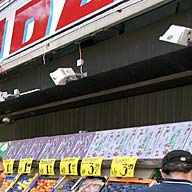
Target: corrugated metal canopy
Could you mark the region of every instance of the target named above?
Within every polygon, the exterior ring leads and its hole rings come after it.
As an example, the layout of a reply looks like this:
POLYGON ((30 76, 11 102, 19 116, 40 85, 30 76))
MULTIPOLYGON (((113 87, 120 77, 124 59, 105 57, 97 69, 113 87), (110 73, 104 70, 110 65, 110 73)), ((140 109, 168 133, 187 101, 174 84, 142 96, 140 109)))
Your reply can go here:
POLYGON ((185 83, 191 83, 192 75, 192 67, 191 63, 192 59, 192 46, 179 51, 138 63, 133 64, 125 67, 113 70, 97 75, 91 76, 75 81, 68 82, 67 85, 57 86, 41 91, 39 91, 8 100, 0 103, 0 117, 9 116, 13 118, 22 118, 26 116, 36 115, 42 113, 58 110, 62 108, 66 108, 103 101, 109 99, 113 99, 117 97, 122 97, 156 90, 167 87, 178 86, 185 83))
MULTIPOLYGON (((140 93, 152 91, 163 88, 175 86, 178 86, 185 83, 191 83, 192 71, 191 73, 192 68, 191 61, 192 61, 191 46, 171 53, 140 62, 131 64, 124 67, 119 68, 96 75, 90 76, 80 80, 70 82, 63 86, 55 86, 48 89, 24 95, 0 103, 0 117, 9 116, 15 119, 33 115, 37 115, 40 113, 50 112, 55 110, 93 103, 131 95, 135 95, 140 93)), ((13 70, 15 74, 18 70, 13 70)), ((185 1, 187 2, 191 4, 191 1, 185 1)), ((184 6, 188 7, 188 3, 184 6)), ((169 7, 168 12, 171 11, 169 7)))

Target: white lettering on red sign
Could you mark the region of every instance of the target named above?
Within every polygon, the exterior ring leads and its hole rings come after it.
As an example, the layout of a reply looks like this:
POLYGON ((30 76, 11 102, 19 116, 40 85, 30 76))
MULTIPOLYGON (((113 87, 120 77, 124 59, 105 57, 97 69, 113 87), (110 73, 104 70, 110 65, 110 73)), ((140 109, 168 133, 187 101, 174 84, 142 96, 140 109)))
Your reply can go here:
POLYGON ((14 3, 0 13, 0 61, 12 54, 17 52, 30 45, 33 45, 40 40, 49 36, 49 37, 61 30, 94 12, 98 11, 100 9, 116 2, 115 0, 21 0, 18 2, 14 3))

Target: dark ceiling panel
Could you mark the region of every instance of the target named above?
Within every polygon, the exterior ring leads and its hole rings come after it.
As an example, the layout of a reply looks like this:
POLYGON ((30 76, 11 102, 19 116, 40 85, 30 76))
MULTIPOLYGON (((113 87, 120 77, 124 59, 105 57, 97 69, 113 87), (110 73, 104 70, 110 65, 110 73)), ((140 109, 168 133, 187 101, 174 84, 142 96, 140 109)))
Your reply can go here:
MULTIPOLYGON (((74 103, 77 97, 77 101, 86 100, 86 95, 92 94, 116 88, 123 86, 130 85, 141 82, 175 74, 180 73, 187 71, 192 70, 192 64, 191 66, 192 56, 190 53, 192 51, 192 47, 188 47, 179 51, 165 55, 142 62, 134 64, 97 75, 89 76, 86 78, 75 81, 68 82, 66 85, 58 86, 51 87, 51 88, 29 94, 24 95, 17 98, 13 98, 4 102, 0 102, 0 116, 29 108, 45 105, 53 102, 69 100, 70 99, 74 99, 74 102, 69 103, 74 103)), ((119 94, 120 97, 127 95, 134 95, 138 94, 142 92, 147 92, 162 88, 162 84, 158 83, 156 85, 145 87, 147 86, 141 86, 139 90, 134 88, 127 90, 127 94, 119 94)), ((164 80, 164 87, 169 86, 176 86, 188 82, 192 82, 188 75, 186 78, 176 78, 169 83, 164 80)), ((74 104, 67 104, 68 108, 74 104)), ((101 93, 100 98, 105 99, 101 93)), ((122 91, 126 93, 126 90, 122 91)), ((91 100, 96 103, 96 98, 95 101, 91 100)), ((57 110, 54 108, 51 110, 57 110)), ((113 97, 111 95, 111 100, 113 97)))

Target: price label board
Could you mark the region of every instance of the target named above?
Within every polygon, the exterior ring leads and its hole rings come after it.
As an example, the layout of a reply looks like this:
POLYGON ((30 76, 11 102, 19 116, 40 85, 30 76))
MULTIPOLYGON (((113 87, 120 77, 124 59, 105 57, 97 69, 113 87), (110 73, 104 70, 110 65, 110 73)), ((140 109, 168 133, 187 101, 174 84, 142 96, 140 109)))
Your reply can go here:
POLYGON ((18 172, 20 174, 26 173, 30 173, 31 171, 32 166, 33 158, 25 158, 27 159, 22 159, 19 161, 18 172))
POLYGON ((41 159, 39 165, 39 173, 42 175, 54 175, 54 166, 56 159, 41 159))
POLYGON ((65 158, 61 160, 60 165, 60 174, 63 175, 78 175, 78 166, 79 158, 65 158))
POLYGON ((134 177, 134 173, 135 165, 137 161, 138 157, 136 156, 131 156, 129 157, 126 156, 122 157, 115 157, 112 162, 111 164, 110 175, 112 177, 134 177))
POLYGON ((92 158, 84 158, 82 159, 80 171, 82 176, 101 176, 101 167, 103 159, 103 157, 94 157, 92 158))
POLYGON ((6 160, 3 160, 3 163, 6 175, 7 174, 11 174, 15 171, 13 171, 13 167, 15 159, 10 159, 6 160))

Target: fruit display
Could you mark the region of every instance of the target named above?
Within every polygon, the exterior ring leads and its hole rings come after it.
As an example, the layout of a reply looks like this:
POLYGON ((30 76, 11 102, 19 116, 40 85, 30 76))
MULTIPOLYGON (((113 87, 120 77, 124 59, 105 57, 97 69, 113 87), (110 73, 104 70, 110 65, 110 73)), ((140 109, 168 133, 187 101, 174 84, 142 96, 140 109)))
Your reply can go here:
POLYGON ((25 188, 26 190, 26 186, 27 188, 30 184, 32 180, 32 178, 29 178, 21 177, 19 180, 13 187, 10 191, 11 192, 15 192, 16 191, 20 192, 24 191, 25 188))
POLYGON ((20 174, 19 174, 15 177, 14 177, 13 181, 11 183, 6 189, 6 191, 13 192, 23 192, 27 191, 28 188, 34 181, 38 176, 38 174, 36 174, 32 177, 33 176, 24 176, 20 174))
POLYGON ((148 186, 137 186, 124 184, 120 184, 114 183, 116 184, 107 184, 102 191, 103 192, 135 192, 137 189, 142 188, 148 188, 148 186))
POLYGON ((135 192, 137 189, 142 188, 147 188, 155 181, 151 179, 133 178, 114 178, 110 177, 112 178, 108 178, 108 180, 105 186, 102 191, 103 192, 135 192))
POLYGON ((77 179, 73 179, 73 180, 67 182, 63 184, 64 185, 60 187, 56 190, 61 191, 61 190, 64 191, 71 191, 72 187, 75 185, 78 180, 77 179))
POLYGON ((38 180, 37 181, 33 187, 34 188, 31 188, 30 192, 49 192, 53 191, 53 188, 57 181, 57 179, 47 179, 41 178, 38 180))
POLYGON ((101 190, 103 187, 105 183, 105 179, 103 178, 99 178, 90 177, 83 179, 80 183, 77 189, 76 188, 76 192, 97 192, 101 191, 101 190))
POLYGON ((38 174, 35 174, 33 177, 29 176, 25 176, 19 175, 18 179, 14 179, 14 184, 13 182, 11 187, 11 184, 8 188, 10 189, 7 191, 13 192, 17 191, 18 192, 23 192, 27 191, 27 190, 29 187, 35 180, 38 176, 38 174))
POLYGON ((57 183, 56 186, 55 191, 53 192, 65 192, 72 191, 74 187, 75 188, 76 188, 82 179, 82 177, 78 176, 65 176, 61 178, 60 178, 57 183))
POLYGON ((12 182, 13 182, 14 178, 14 176, 6 176, 6 180, 3 182, 0 192, 4 192, 5 190, 3 189, 7 189, 12 182))

